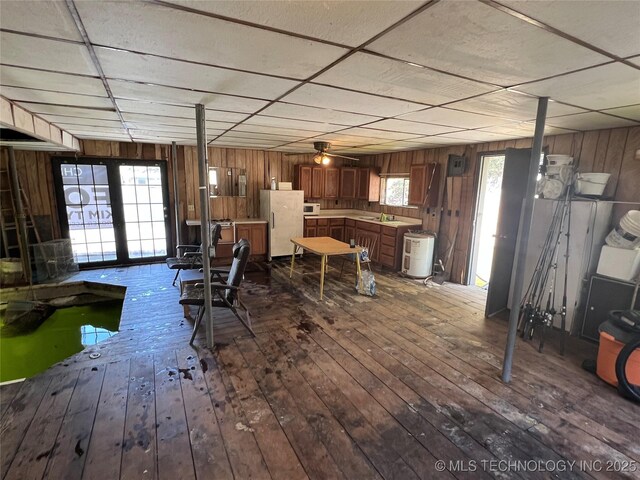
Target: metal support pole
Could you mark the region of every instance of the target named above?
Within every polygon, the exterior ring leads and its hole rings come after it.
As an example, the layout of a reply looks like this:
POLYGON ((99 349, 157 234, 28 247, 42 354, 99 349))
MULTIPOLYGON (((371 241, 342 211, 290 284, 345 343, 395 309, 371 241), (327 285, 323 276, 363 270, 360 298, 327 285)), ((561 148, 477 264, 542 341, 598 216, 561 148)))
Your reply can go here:
POLYGON ((178 175, 177 146, 175 140, 172 144, 172 161, 173 179, 174 201, 175 229, 176 227, 176 245, 181 245, 181 228, 179 214, 180 210, 179 205, 178 182, 178 175))
POLYGON ((203 104, 196 104, 196 123, 199 176, 200 215, 201 225, 201 238, 203 257, 204 310, 204 316, 206 332, 207 345, 210 349, 214 346, 213 332, 213 324, 211 314, 211 308, 212 298, 210 272, 210 262, 211 254, 209 206, 208 175, 208 164, 206 146, 205 113, 205 109, 203 104))
POLYGON ((30 284, 32 283, 31 261, 28 243, 28 232, 26 222, 26 215, 24 209, 17 170, 14 149, 11 145, 8 148, 8 173, 12 198, 15 212, 16 229, 20 252, 23 270, 25 280, 30 284))
POLYGON ((548 101, 548 97, 539 97, 534 135, 532 147, 526 192, 523 201, 520 220, 515 262, 515 280, 510 311, 507 341, 503 363, 502 380, 507 383, 511 380, 512 365, 516 339, 520 305, 524 283, 524 275, 526 255, 532 220, 535 192, 543 139, 548 101))

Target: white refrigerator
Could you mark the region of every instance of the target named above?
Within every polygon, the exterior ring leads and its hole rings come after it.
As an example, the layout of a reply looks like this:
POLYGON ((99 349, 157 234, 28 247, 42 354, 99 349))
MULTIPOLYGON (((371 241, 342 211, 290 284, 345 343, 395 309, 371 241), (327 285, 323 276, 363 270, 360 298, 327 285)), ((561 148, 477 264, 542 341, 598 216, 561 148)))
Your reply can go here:
POLYGON ((260 205, 261 219, 268 221, 268 261, 277 256, 292 255, 293 245, 290 241, 291 238, 303 236, 304 217, 303 212, 304 192, 300 190, 260 190, 260 205))

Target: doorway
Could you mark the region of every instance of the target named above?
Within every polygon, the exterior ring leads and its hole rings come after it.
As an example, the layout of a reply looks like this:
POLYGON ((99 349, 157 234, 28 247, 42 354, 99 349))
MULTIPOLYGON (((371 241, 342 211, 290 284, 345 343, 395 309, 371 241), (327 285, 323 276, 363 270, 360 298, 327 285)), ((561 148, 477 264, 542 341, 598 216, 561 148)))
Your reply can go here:
POLYGON ((83 159, 55 159, 54 164, 54 175, 58 205, 65 207, 59 209, 60 221, 63 237, 70 238, 75 262, 82 266, 94 266, 150 262, 166 258, 169 247, 169 225, 166 165, 162 162, 147 162, 83 159))
POLYGON ((486 154, 481 156, 480 163, 480 172, 478 194, 477 192, 470 270, 469 283, 487 289, 490 281, 497 226, 505 160, 505 154, 486 154))

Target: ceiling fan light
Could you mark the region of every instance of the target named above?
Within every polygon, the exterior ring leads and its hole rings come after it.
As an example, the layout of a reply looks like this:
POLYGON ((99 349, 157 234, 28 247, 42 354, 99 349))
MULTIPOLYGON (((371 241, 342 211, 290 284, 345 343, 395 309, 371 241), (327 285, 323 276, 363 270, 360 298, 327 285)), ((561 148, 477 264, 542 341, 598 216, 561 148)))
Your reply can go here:
POLYGON ((319 165, 323 163, 323 156, 321 153, 317 153, 313 158, 313 161, 317 164, 319 165))
POLYGON ((326 155, 322 155, 321 161, 323 165, 329 165, 331 161, 331 159, 330 157, 326 155))

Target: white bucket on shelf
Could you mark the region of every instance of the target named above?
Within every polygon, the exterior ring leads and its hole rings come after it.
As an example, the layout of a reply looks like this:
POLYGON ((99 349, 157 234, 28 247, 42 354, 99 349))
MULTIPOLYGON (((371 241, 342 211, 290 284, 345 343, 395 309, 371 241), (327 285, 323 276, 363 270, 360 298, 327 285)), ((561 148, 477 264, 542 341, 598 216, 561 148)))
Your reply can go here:
POLYGON ((636 210, 629 210, 621 219, 619 223, 608 235, 604 241, 609 245, 615 247, 627 249, 633 249, 640 246, 640 211, 636 210))
POLYGON ((579 173, 576 182, 575 192, 584 195, 588 195, 601 196, 605 189, 611 174, 605 173, 579 173))

